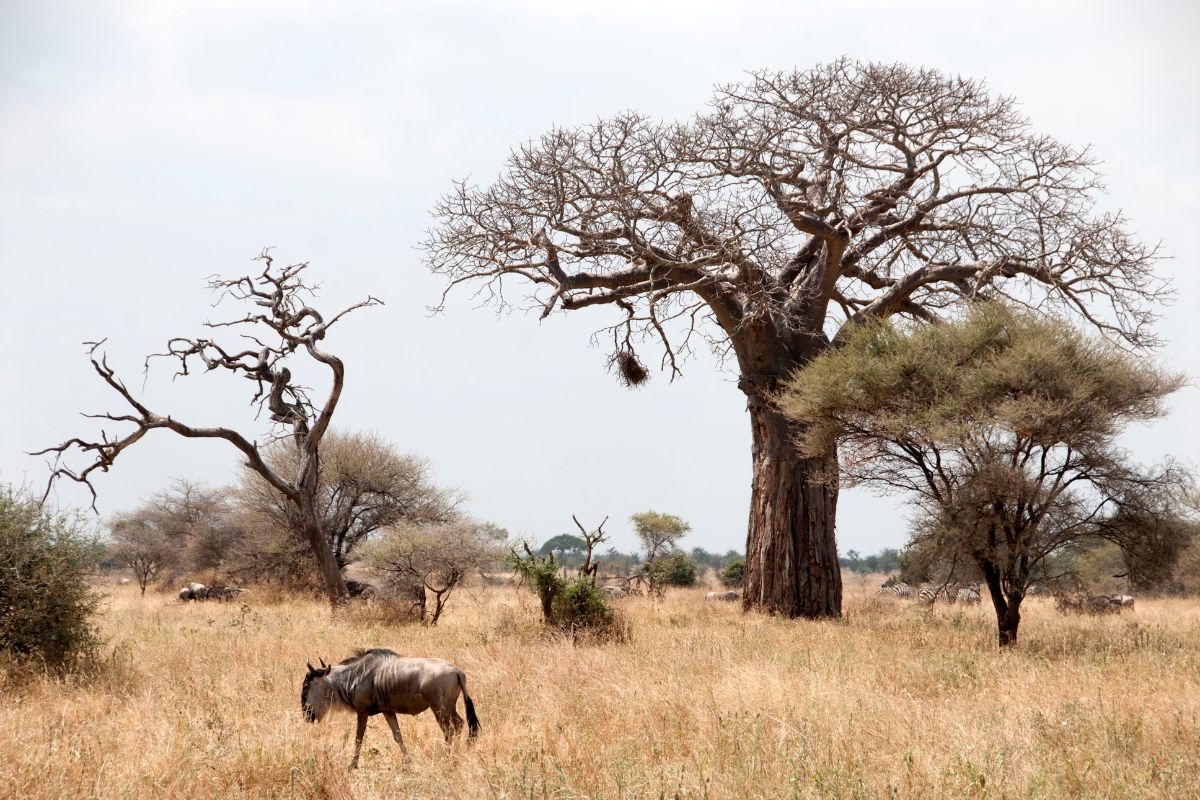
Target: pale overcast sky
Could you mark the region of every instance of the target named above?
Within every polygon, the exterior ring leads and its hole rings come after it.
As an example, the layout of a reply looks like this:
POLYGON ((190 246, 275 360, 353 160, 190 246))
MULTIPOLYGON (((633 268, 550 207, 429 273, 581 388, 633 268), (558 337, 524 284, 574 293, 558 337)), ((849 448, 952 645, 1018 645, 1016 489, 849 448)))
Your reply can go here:
MULTIPOLYGON (((195 335, 211 316, 205 276, 241 272, 264 244, 283 261, 311 261, 330 307, 373 293, 388 303, 348 318, 327 342, 348 363, 347 389, 336 420, 342 428, 374 430, 435 462, 438 479, 467 491, 472 513, 539 540, 608 515, 616 546, 633 547, 628 515, 649 508, 680 515, 694 527, 686 546, 743 549, 749 490, 749 421, 733 377, 700 358, 672 385, 658 373, 648 388, 626 391, 605 371, 606 350, 589 347, 589 333, 613 320, 611 309, 595 309, 546 319, 475 310, 468 294, 453 295, 443 316, 427 316, 442 287, 422 266, 416 244, 430 223, 429 208, 455 177, 487 181, 498 172, 509 148, 556 125, 574 125, 631 108, 666 120, 688 116, 706 102, 713 84, 738 80, 747 70, 804 68, 845 55, 864 60, 901 61, 985 79, 995 92, 1015 95, 1037 128, 1073 144, 1091 143, 1106 165, 1110 207, 1124 208, 1143 239, 1163 242, 1178 295, 1159 328, 1170 343, 1159 355, 1173 368, 1200 376, 1200 279, 1190 245, 1199 213, 1197 78, 1200 73, 1200 5, 1193 2, 748 2, 306 3, 293 0, 73 2, 3 0, 0 13, 0 324, 4 353, 0 382, 0 480, 42 486, 48 469, 23 453, 96 428, 77 413, 121 408, 89 368, 80 342, 107 336, 111 362, 133 387, 142 387, 141 359, 172 335, 195 335)), ((130 507, 177 476, 225 483, 236 468, 233 448, 156 432, 96 481, 102 515, 130 507)), ((150 406, 196 424, 234 421, 254 435, 243 381, 206 375, 172 384, 165 366, 145 381, 150 406)), ((866 552, 904 543, 905 525, 899 501, 846 491, 839 507, 839 545, 866 552)), ((1138 458, 1149 461, 1170 453, 1198 463, 1197 388, 1176 395, 1172 417, 1126 438, 1138 458)), ((59 501, 83 504, 86 494, 64 485, 59 501)))

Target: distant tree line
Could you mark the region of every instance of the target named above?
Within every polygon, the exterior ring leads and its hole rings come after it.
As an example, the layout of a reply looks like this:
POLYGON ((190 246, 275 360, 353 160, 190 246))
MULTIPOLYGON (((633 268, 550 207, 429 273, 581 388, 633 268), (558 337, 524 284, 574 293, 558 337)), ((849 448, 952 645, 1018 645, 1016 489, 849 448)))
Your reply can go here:
MULTIPOLYGON (((710 571, 718 576, 733 563, 744 565, 744 558, 739 551, 732 549, 723 554, 711 552, 701 546, 685 550, 679 546, 679 540, 690 531, 690 526, 677 516, 648 511, 632 515, 631 520, 643 549, 625 554, 612 546, 593 558, 601 565, 603 573, 622 577, 641 576, 653 590, 663 585, 690 586, 710 571)), ((569 533, 562 533, 547 539, 534 552, 539 558, 552 556, 560 569, 577 570, 584 564, 586 544, 582 537, 569 533)))
POLYGON ((860 555, 857 550, 850 550, 844 555, 839 557, 839 564, 843 569, 862 574, 877 572, 890 572, 899 571, 902 566, 902 556, 901 551, 897 549, 886 548, 877 553, 865 556, 860 555))

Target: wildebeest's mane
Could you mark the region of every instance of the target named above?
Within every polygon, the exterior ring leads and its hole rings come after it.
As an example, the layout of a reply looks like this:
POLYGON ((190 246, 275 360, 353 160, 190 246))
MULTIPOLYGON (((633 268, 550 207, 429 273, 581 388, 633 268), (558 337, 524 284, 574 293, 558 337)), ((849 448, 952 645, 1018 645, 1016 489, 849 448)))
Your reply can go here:
POLYGON ((383 648, 360 649, 355 649, 352 655, 341 662, 339 662, 339 666, 343 666, 350 665, 365 657, 374 655, 385 656, 393 656, 398 657, 399 654, 389 649, 383 648))
POLYGON ((314 675, 310 672, 305 678, 302 684, 301 699, 301 708, 306 718, 311 720, 312 714, 308 701, 308 697, 314 675))

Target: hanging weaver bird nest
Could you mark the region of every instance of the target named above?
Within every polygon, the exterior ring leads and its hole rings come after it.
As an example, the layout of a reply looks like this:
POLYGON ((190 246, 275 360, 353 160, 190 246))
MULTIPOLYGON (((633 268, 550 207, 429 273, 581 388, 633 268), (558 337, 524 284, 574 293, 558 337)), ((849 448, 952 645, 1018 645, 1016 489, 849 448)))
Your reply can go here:
POLYGON ((637 357, 633 350, 628 348, 622 348, 613 354, 608 361, 610 369, 615 368, 619 378, 626 387, 635 387, 644 384, 649 378, 649 372, 637 357))

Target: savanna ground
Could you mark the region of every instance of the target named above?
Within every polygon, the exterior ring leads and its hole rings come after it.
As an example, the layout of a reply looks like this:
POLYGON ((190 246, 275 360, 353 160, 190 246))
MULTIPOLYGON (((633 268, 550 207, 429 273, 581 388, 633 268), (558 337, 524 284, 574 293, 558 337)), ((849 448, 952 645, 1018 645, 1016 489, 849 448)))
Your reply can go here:
POLYGON ((1015 650, 999 654, 988 608, 923 610, 873 594, 879 580, 847 576, 846 614, 840 622, 805 622, 741 615, 740 608, 703 602, 703 589, 672 591, 661 602, 639 597, 620 603, 631 632, 625 643, 577 644, 539 632, 533 598, 512 588, 469 589, 454 597, 440 627, 391 626, 365 611, 333 619, 323 602, 249 594, 245 604, 180 604, 167 594, 139 596, 134 586, 109 587, 101 621, 111 655, 108 666, 92 679, 0 687, 0 798, 345 798, 778 798, 795 797, 1180 798, 1200 796, 1200 601, 1139 599, 1136 612, 1105 618, 1061 617, 1047 601, 1032 600, 1015 650), (446 749, 431 714, 400 719, 411 757, 403 761, 381 717, 370 722, 360 770, 349 774, 354 719, 341 715, 318 727, 302 721, 298 695, 306 659, 338 660, 360 646, 387 646, 406 654, 445 656, 465 669, 484 731, 476 743, 446 749))

